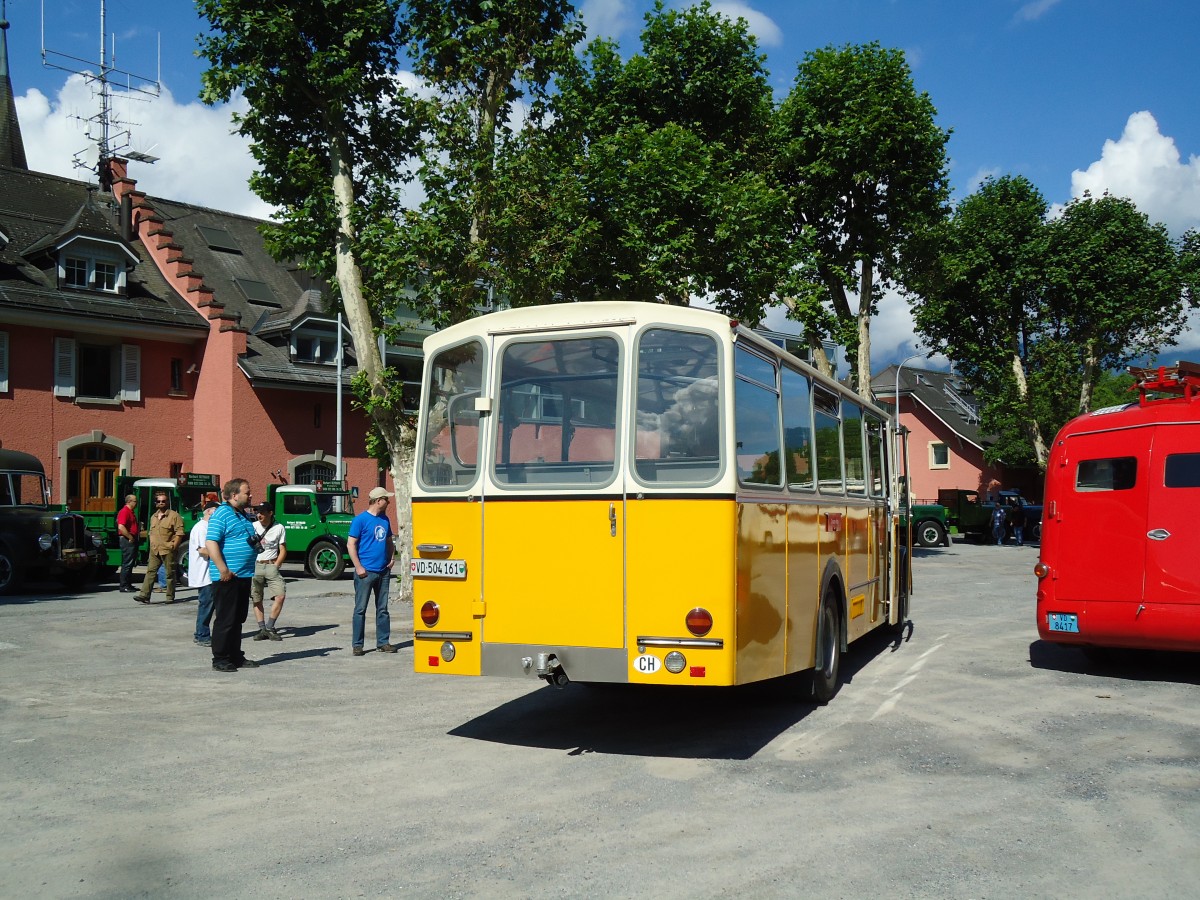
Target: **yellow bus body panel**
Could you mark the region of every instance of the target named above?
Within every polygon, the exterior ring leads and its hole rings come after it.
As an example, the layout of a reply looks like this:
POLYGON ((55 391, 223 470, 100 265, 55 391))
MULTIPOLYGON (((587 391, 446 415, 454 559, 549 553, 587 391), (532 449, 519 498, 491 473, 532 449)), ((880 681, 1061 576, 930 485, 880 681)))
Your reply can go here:
POLYGON ((663 499, 630 497, 627 501, 628 631, 629 682, 634 683, 685 685, 734 685, 736 624, 734 563, 736 503, 729 498, 663 499), (722 648, 646 647, 646 652, 661 661, 675 648, 686 657, 687 665, 679 674, 672 674, 660 665, 655 673, 640 671, 633 665, 639 655, 637 637, 692 639, 685 622, 689 611, 699 606, 711 612, 714 628, 703 638, 723 640, 722 648))
POLYGON ((787 508, 784 503, 742 502, 738 506, 737 541, 737 684, 744 684, 785 674, 785 654, 787 625, 787 571, 788 567, 787 508))
POLYGON ((419 673, 479 675, 481 671, 480 638, 481 620, 475 616, 481 596, 482 558, 481 548, 482 526, 482 508, 479 502, 456 501, 422 502, 417 500, 412 507, 413 556, 423 555, 416 549, 422 544, 449 544, 453 547, 446 557, 466 560, 466 576, 465 580, 425 578, 413 578, 414 614, 414 670, 419 673), (471 632, 470 640, 454 640, 456 655, 450 663, 440 659, 440 649, 444 638, 422 637, 429 632, 471 632), (422 605, 429 600, 436 602, 441 610, 440 619, 432 629, 424 625, 420 613, 422 605))
POLYGON ((623 517, 621 499, 509 500, 488 498, 485 502, 486 539, 482 594, 487 608, 482 634, 488 643, 615 648, 624 646, 623 517))
POLYGON ((788 674, 812 668, 815 664, 816 622, 820 600, 821 580, 826 562, 830 555, 832 537, 822 532, 820 506, 814 501, 793 504, 788 507, 787 531, 788 551, 787 591, 788 625, 785 668, 788 674))

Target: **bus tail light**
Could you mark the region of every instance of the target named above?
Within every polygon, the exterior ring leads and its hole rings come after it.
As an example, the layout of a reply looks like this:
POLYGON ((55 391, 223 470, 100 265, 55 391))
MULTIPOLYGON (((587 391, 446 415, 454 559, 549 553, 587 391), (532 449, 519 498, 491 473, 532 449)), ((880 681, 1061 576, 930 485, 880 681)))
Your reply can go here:
POLYGON ((427 601, 422 605, 420 613, 422 621, 426 627, 432 627, 437 624, 440 616, 440 610, 436 602, 432 601, 427 601))
POLYGON ((1050 575, 1050 567, 1043 562, 1039 562, 1033 567, 1034 574, 1040 579, 1044 579, 1050 575))
POLYGON ((682 672, 687 664, 685 656, 680 651, 672 651, 664 657, 664 666, 671 674, 678 674, 682 672))
POLYGON ((707 635, 711 630, 713 626, 713 620, 711 614, 705 609, 697 607, 688 612, 686 619, 686 627, 691 634, 697 637, 701 637, 707 635))
POLYGON ((441 646, 440 651, 441 659, 449 663, 453 661, 456 655, 456 649, 454 644, 449 641, 445 641, 441 646))

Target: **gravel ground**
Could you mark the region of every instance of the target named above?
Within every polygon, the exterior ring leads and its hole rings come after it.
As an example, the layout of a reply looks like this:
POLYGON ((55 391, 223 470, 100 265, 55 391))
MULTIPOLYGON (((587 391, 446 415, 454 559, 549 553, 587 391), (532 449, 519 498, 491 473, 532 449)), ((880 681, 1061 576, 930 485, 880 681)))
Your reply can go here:
POLYGON ((281 625, 284 642, 246 642, 263 667, 227 675, 212 672, 207 651, 191 644, 194 602, 141 607, 112 586, 81 596, 60 596, 52 589, 0 600, 0 894, 12 897, 342 897, 346 896, 533 897, 1195 897, 1200 879, 1200 663, 1195 655, 1135 654, 1095 669, 1077 651, 1039 643, 1033 621, 1036 549, 956 544, 918 553, 912 627, 901 642, 872 637, 846 657, 843 690, 826 708, 796 702, 794 681, 722 690, 543 688, 529 682, 413 675, 410 604, 393 603, 393 638, 401 653, 350 656, 351 583, 292 579, 281 625))

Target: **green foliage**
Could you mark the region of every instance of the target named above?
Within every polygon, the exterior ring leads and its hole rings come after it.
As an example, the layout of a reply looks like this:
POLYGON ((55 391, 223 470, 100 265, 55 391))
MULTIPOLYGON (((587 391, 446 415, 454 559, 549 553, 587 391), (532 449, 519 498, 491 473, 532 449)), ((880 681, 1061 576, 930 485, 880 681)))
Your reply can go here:
MULTIPOLYGON (((950 133, 935 125, 936 110, 927 94, 917 92, 903 53, 874 43, 860 46, 829 47, 808 53, 800 64, 794 88, 778 110, 773 134, 776 150, 775 175, 788 192, 790 229, 793 237, 811 240, 815 253, 814 268, 798 274, 810 279, 815 271, 833 315, 823 314, 810 301, 801 306, 806 327, 843 343, 852 358, 859 352, 859 321, 868 323, 875 310, 877 288, 902 284, 917 252, 929 244, 917 239, 939 226, 946 216, 949 193, 945 147, 950 133), (858 310, 851 310, 848 292, 857 292, 858 310)), ((870 371, 868 359, 859 361, 859 376, 870 371)))
POLYGON ((1174 245, 1162 225, 1152 224, 1128 200, 1106 196, 1097 200, 1087 195, 1070 203, 1060 218, 1049 221, 1047 203, 1028 180, 1018 176, 990 179, 958 205, 946 227, 925 237, 931 242, 909 282, 915 322, 929 348, 952 358, 981 400, 982 431, 995 439, 987 454, 990 460, 1045 463, 1045 445, 1068 419, 1092 408, 1128 401, 1114 398, 1121 383, 1105 373, 1169 345, 1179 335, 1195 294, 1195 256, 1189 256, 1189 237, 1174 245))
POLYGON ((743 22, 731 22, 705 3, 683 10, 665 10, 660 3, 646 18, 641 51, 623 62, 614 44, 596 40, 559 78, 546 129, 525 139, 508 162, 502 188, 508 218, 503 236, 497 235, 514 303, 618 298, 685 303, 694 295, 705 295, 724 310, 757 322, 779 283, 792 250, 782 225, 783 197, 767 176, 767 129, 773 104, 761 57, 743 22))

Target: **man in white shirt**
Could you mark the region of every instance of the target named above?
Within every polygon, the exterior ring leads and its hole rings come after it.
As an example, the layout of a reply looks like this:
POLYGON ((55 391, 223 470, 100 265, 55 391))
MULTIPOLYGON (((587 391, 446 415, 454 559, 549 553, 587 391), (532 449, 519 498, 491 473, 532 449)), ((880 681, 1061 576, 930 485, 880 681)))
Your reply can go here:
POLYGON ((256 508, 257 520, 253 527, 261 542, 260 549, 257 555, 251 589, 251 599, 259 631, 254 640, 282 640, 275 627, 285 600, 285 583, 279 570, 286 559, 286 533, 284 527, 274 521, 274 512, 271 504, 263 503, 256 508), (274 598, 269 618, 264 615, 264 594, 274 598))
POLYGON ((213 601, 211 593, 211 580, 207 550, 205 546, 208 522, 219 503, 209 499, 204 505, 202 518, 195 523, 189 533, 188 560, 188 568, 187 577, 189 586, 198 588, 197 616, 193 643, 203 647, 211 647, 211 637, 210 624, 213 613, 213 601))

